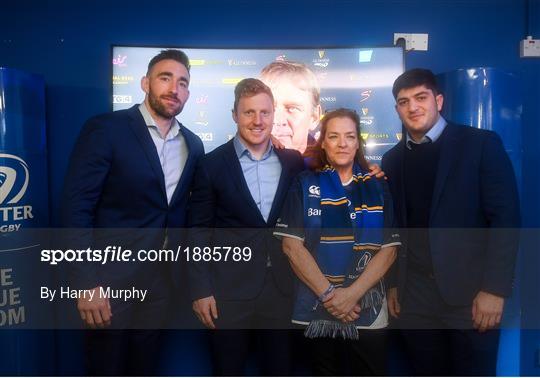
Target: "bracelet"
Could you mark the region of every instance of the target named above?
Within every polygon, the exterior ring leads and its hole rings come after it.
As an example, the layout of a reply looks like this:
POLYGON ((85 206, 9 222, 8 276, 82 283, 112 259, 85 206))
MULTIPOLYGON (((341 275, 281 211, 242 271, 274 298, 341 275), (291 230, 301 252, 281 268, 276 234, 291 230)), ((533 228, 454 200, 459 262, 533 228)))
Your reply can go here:
POLYGON ((326 291, 321 294, 318 298, 318 300, 322 303, 324 303, 327 299, 328 296, 334 291, 335 287, 334 285, 330 283, 329 287, 326 290, 326 291))

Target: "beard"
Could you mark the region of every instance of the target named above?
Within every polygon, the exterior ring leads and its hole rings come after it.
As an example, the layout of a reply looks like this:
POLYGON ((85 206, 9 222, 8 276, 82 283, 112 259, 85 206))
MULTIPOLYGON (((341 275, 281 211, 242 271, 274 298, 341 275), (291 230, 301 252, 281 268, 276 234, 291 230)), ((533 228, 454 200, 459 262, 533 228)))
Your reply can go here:
POLYGON ((174 117, 180 113, 183 108, 183 104, 179 101, 175 107, 170 107, 165 105, 162 101, 159 96, 156 96, 150 91, 148 98, 150 106, 155 113, 160 116, 166 119, 170 119, 174 117))

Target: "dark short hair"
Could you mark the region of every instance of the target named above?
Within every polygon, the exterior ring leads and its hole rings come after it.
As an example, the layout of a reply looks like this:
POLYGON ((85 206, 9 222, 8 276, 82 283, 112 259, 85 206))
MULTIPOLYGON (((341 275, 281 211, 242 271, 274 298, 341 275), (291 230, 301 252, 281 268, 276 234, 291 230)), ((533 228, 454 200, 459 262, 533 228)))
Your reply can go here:
POLYGON ((233 111, 236 112, 238 104, 241 98, 246 97, 251 97, 263 93, 267 94, 270 98, 273 106, 274 102, 274 98, 271 89, 265 84, 261 80, 253 78, 247 78, 240 81, 236 86, 234 91, 235 97, 233 111))
POLYGON ((172 60, 176 61, 185 66, 189 74, 190 68, 190 64, 188 56, 181 50, 171 49, 162 50, 162 51, 151 59, 148 65, 147 71, 147 75, 149 74, 153 66, 161 61, 166 60, 172 60))
POLYGON ((364 147, 363 149, 364 142, 360 133, 360 119, 357 113, 353 110, 345 108, 341 108, 325 113, 325 114, 320 123, 320 135, 315 145, 309 146, 304 155, 308 158, 309 167, 314 170, 321 170, 325 166, 330 164, 327 158, 326 153, 322 147, 322 144, 325 138, 329 121, 336 118, 348 118, 354 122, 359 142, 359 147, 355 155, 355 162, 359 164, 361 168, 367 171, 369 167, 364 155, 364 147))
POLYGON ((406 71, 398 77, 395 81, 393 85, 392 92, 395 99, 397 99, 398 93, 403 89, 407 89, 412 88, 423 85, 427 88, 431 90, 435 96, 440 93, 437 84, 435 76, 431 70, 419 68, 415 68, 406 71))

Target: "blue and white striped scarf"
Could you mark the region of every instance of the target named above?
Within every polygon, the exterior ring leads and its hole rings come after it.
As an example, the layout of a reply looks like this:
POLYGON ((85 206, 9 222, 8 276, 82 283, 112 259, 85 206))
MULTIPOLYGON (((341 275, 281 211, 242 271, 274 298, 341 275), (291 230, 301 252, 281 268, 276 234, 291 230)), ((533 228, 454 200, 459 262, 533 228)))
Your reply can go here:
MULTIPOLYGON (((347 287, 360 276, 371 259, 381 247, 383 241, 384 209, 383 189, 380 182, 361 170, 356 163, 353 168, 352 190, 347 194, 338 174, 332 167, 327 166, 319 172, 306 176, 302 183, 304 202, 305 244, 314 257, 320 269, 327 279, 337 287, 347 287), (320 196, 313 195, 319 188, 320 196)), ((357 326, 370 326, 380 313, 384 300, 384 285, 382 280, 362 297, 359 303, 361 308, 360 317, 353 323, 344 323, 331 316, 321 304, 314 309, 317 299, 314 293, 302 284, 299 290, 293 318, 303 323, 310 322, 305 335, 309 337, 340 336, 353 339, 357 338, 357 326)))

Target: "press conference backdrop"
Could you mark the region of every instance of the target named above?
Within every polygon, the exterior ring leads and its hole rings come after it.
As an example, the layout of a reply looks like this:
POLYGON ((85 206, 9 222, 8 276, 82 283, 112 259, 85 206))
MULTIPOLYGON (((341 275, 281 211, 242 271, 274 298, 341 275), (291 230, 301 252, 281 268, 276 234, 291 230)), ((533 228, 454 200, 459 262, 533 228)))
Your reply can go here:
MULTIPOLYGON (((177 119, 201 137, 207 152, 226 142, 235 134, 236 128, 231 116, 234 99, 234 87, 242 78, 259 77, 262 69, 271 62, 283 60, 304 63, 316 76, 321 90, 320 101, 323 112, 340 107, 352 108, 359 114, 363 138, 366 142, 366 153, 369 160, 380 162, 382 155, 401 139, 401 122, 393 110, 394 101, 391 91, 392 83, 404 70, 403 49, 394 47, 374 48, 264 49, 210 49, 169 47, 182 49, 190 58, 191 70, 190 99, 177 119)), ((166 47, 113 46, 112 51, 112 110, 125 109, 143 101, 144 94, 140 87, 140 79, 145 75, 149 60, 166 47)), ((209 357, 204 334, 180 330, 169 333, 165 341, 166 353, 160 366, 160 373, 167 375, 203 375, 211 374, 209 357)))
MULTIPOLYGON (((189 56, 191 67, 190 100, 177 119, 200 136, 208 153, 234 136, 236 127, 230 115, 234 100, 233 88, 241 79, 249 77, 259 77, 261 70, 272 61, 292 61, 304 63, 317 77, 321 91, 321 103, 323 112, 340 107, 353 108, 361 118, 362 136, 365 141, 368 160, 379 162, 383 154, 401 139, 401 124, 395 112, 389 111, 394 105, 391 89, 393 82, 404 70, 403 52, 401 48, 391 47, 369 48, 286 49, 213 49, 185 48, 177 46, 189 56)), ((146 73, 148 61, 166 47, 154 47, 112 46, 112 68, 113 110, 125 109, 143 101, 144 93, 140 87, 140 80, 146 73)))

